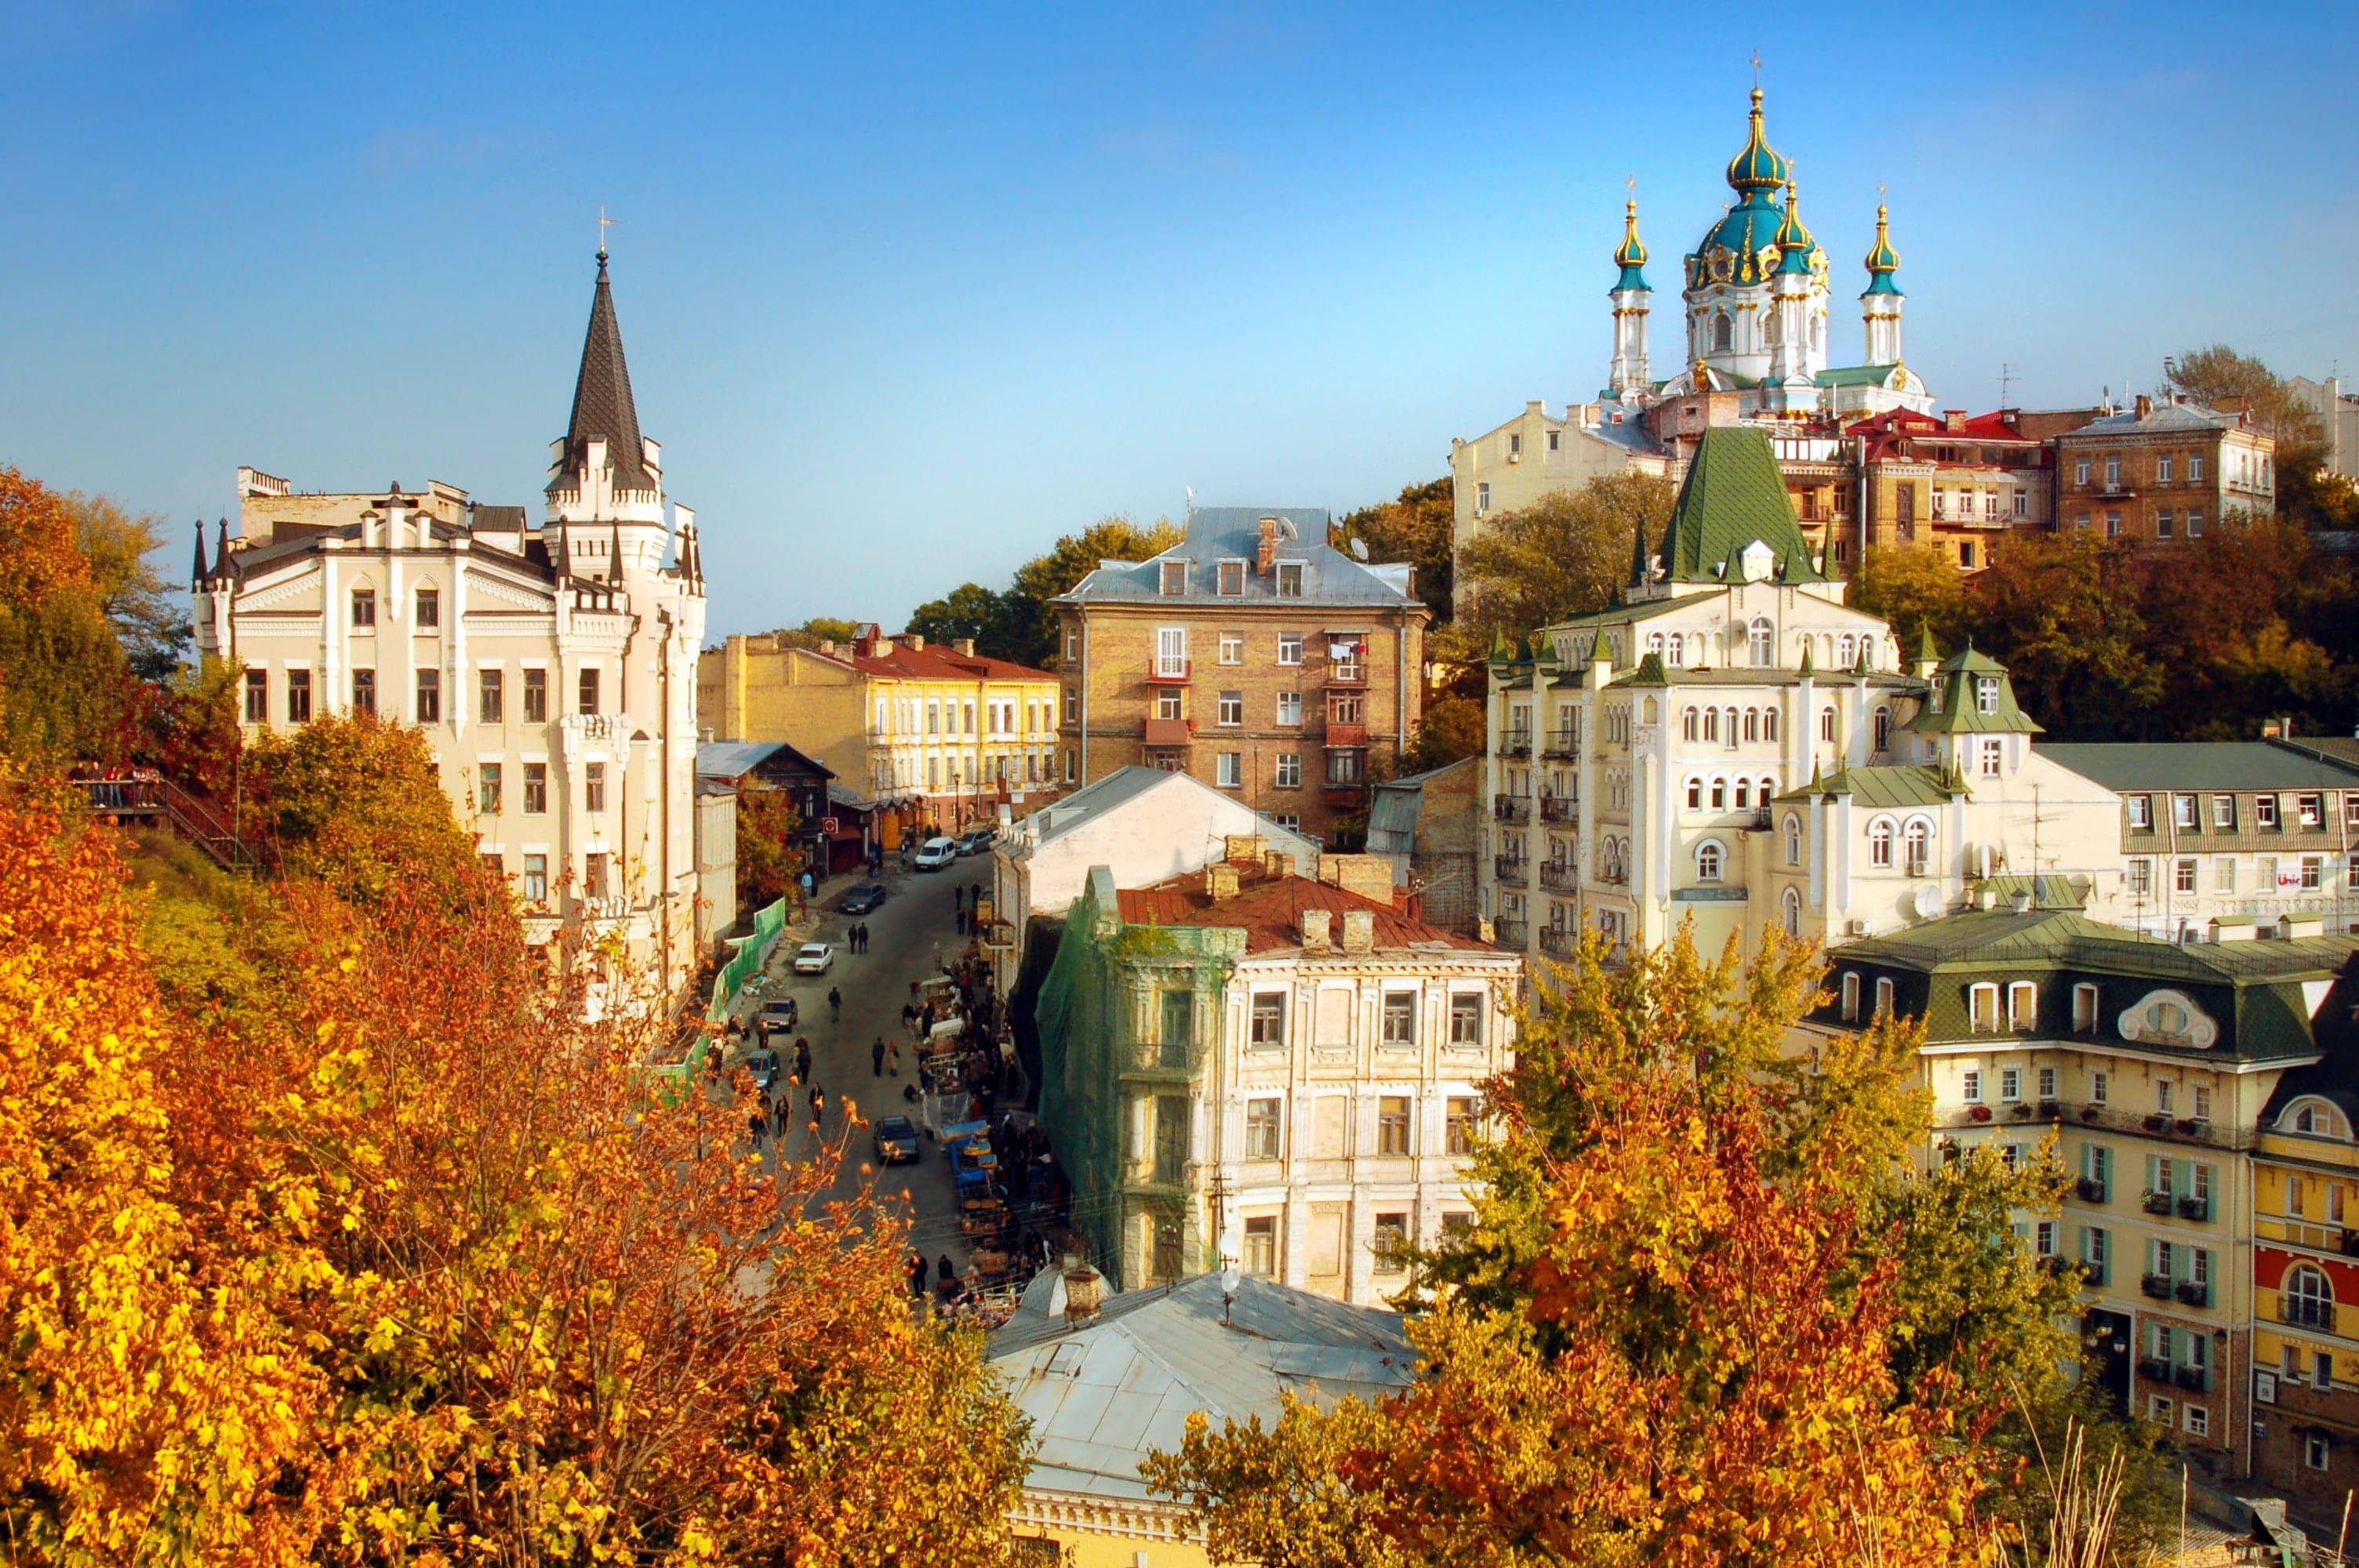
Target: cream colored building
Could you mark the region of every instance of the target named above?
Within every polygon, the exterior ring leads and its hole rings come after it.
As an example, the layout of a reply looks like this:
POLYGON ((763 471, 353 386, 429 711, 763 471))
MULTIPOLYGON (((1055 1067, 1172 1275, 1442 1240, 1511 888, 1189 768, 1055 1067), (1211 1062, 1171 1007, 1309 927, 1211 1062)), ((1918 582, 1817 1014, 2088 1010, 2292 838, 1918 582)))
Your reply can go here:
POLYGON ((420 727, 434 750, 454 812, 516 884, 536 942, 572 927, 588 939, 619 938, 651 986, 667 997, 686 982, 698 948, 694 704, 705 601, 693 513, 677 505, 668 524, 659 446, 640 435, 603 252, 569 429, 553 446, 543 516, 536 524, 523 507, 485 505, 439 481, 423 492, 298 493, 284 479, 240 469, 241 534, 196 564, 193 619, 200 654, 241 665, 246 730, 292 730, 321 715, 366 710, 420 727))
POLYGON ((718 740, 784 741, 825 763, 877 805, 904 807, 917 831, 948 830, 997 820, 1001 806, 1020 816, 1054 795, 1059 682, 1055 675, 978 654, 968 639, 944 645, 913 633, 887 636, 870 624, 850 643, 823 643, 814 651, 761 637, 733 636, 705 660, 698 697, 699 720, 718 740))
POLYGON ((1561 416, 1550 414, 1543 400, 1527 401, 1522 412, 1495 429, 1471 440, 1453 438, 1451 444, 1453 508, 1451 546, 1454 557, 1494 518, 1529 506, 1552 492, 1582 490, 1593 478, 1628 470, 1664 475, 1669 462, 1636 419, 1613 404, 1568 404, 1561 416))

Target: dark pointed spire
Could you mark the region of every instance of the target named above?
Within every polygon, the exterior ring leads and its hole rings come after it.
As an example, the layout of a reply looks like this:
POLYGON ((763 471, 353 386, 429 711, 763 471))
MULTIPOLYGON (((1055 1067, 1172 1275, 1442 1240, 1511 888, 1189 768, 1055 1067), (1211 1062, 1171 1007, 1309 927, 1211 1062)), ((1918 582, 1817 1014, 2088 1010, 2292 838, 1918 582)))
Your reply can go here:
POLYGON ((644 448, 609 281, 607 256, 602 244, 592 308, 560 470, 549 485, 551 492, 571 489, 572 478, 586 464, 590 439, 604 438, 616 490, 653 490, 657 486, 644 467, 644 448))
POLYGON ((1634 546, 1629 586, 1637 587, 1646 584, 1649 579, 1647 543, 1643 518, 1638 523, 1634 532, 1634 546))
POLYGON ((206 557, 201 518, 194 523, 195 538, 193 562, 190 583, 192 591, 205 587, 210 575, 206 557))
POLYGON ((216 575, 224 579, 228 579, 231 569, 229 564, 230 553, 227 548, 226 520, 224 516, 217 520, 217 536, 213 565, 216 575))

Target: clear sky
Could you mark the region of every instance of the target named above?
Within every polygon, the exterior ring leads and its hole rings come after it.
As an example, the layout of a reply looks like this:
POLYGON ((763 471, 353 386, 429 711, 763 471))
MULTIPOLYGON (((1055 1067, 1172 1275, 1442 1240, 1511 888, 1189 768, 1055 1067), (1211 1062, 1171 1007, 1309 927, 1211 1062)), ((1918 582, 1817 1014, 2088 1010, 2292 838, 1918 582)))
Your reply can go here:
MULTIPOLYGON (((549 440, 561 433, 588 305, 600 204, 612 211, 614 285, 644 428, 664 444, 670 492, 700 512, 716 635, 833 614, 889 622, 968 578, 995 585, 1058 535, 1111 513, 1178 514, 1189 485, 1208 503, 1356 506, 1446 471, 1448 445, 1541 399, 1593 395, 1610 351, 1606 299, 1626 177, 1636 178, 1655 287, 1675 298, 1680 257, 1720 211, 1758 47, 1772 143, 1797 163, 1805 217, 1837 262, 1836 362, 1858 354, 1854 308, 1879 182, 1887 186, 1907 300, 1907 356, 1946 407, 1997 405, 2060 406, 2157 383, 2164 353, 2221 338, 2311 375, 2359 355, 2352 279, 2359 221, 2345 92, 2359 11, 2279 5, 1647 7, 1644 5, 973 7, 288 4, 234 7, 136 0, 0 0, 0 47, 12 63, 0 127, 0 461, 175 519, 226 513, 241 461, 322 490, 450 480, 486 501, 538 503, 549 440)), ((1679 355, 1658 310, 1658 370, 1679 355)))

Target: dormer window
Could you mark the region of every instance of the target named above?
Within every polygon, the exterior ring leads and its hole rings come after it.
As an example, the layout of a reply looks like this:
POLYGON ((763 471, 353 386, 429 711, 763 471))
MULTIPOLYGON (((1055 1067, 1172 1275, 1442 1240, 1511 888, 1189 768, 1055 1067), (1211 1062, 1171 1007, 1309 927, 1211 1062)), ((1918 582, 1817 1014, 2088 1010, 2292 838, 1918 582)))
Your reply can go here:
POLYGON ((1303 562, 1278 562, 1276 568, 1277 593, 1279 598, 1302 598, 1305 590, 1305 567, 1303 562))
POLYGON ((2322 798, 2320 795, 2310 794, 2298 796, 2297 803, 2298 818, 2300 826, 2305 828, 2316 828, 2321 826, 2323 819, 2322 798))
POLYGON ((2174 816, 2176 826, 2182 829, 2193 830, 2199 827, 2197 796, 2182 793, 2174 797, 2174 816))
POLYGON ((1218 565, 1217 582, 1219 595, 1226 597, 1241 596, 1244 592, 1245 573, 1245 561, 1238 560, 1222 560, 1218 565))
POLYGON ((1975 683, 1976 710, 1983 715, 1995 715, 1998 712, 1999 681, 1995 676, 1977 676, 1975 683))
POLYGON ((1160 592, 1166 596, 1183 596, 1187 590, 1187 564, 1183 561, 1167 561, 1160 564, 1160 592))
POLYGON ((2134 795, 2126 797, 2130 827, 2136 831, 2150 831, 2152 827, 2151 796, 2145 795, 2134 795))
POLYGON ((2256 822, 2258 827, 2265 829, 2277 829, 2279 826, 2279 802, 2277 796, 2269 793, 2256 796, 2255 803, 2256 822))

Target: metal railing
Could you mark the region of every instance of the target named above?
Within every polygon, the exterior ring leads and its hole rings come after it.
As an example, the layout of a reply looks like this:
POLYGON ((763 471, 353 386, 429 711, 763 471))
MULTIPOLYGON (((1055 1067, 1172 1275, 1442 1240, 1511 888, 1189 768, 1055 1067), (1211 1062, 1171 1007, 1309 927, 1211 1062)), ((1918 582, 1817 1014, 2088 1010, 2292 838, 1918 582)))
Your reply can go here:
POLYGON ((1532 808, 1532 796, 1519 795, 1501 794, 1495 796, 1495 819, 1505 822, 1524 823, 1530 821, 1532 808))
POLYGON ((71 781, 93 816, 162 820, 224 870, 258 871, 268 863, 261 849, 243 839, 212 805, 167 779, 153 777, 141 779, 82 779, 71 781))
POLYGON ((1520 951, 1527 948, 1529 938, 1528 922, 1522 919, 1501 917, 1494 921, 1495 944, 1498 946, 1520 951))
POLYGON ((1548 860, 1541 863, 1539 881, 1542 887, 1556 891, 1571 891, 1577 886, 1577 867, 1567 861, 1548 860))
POLYGON ((1568 824, 1577 824, 1579 802, 1576 797, 1550 795, 1542 795, 1539 802, 1539 815, 1543 822, 1568 824))
POLYGON ((1522 857, 1498 856, 1495 858, 1495 874, 1498 881, 1521 886, 1528 883, 1528 860, 1522 857))
POLYGON ((1532 745, 1530 731, 1525 730, 1512 730, 1507 732, 1502 741, 1501 752, 1505 756, 1527 758, 1531 754, 1532 745))
POLYGON ((1542 928, 1539 934, 1539 943, 1541 950, 1550 956, 1561 959, 1569 959, 1573 956, 1578 939, 1578 934, 1567 928, 1549 926, 1542 928))
POLYGON ((2278 1321, 2288 1325, 2317 1328, 2330 1332, 2335 1329, 2335 1305, 2332 1302, 2310 1297, 2295 1296, 2280 1292, 2278 1299, 2278 1321))
POLYGON ((1544 730, 1543 751, 1547 756, 1566 760, 1577 760, 1582 752, 1576 732, 1569 729, 1544 730))

